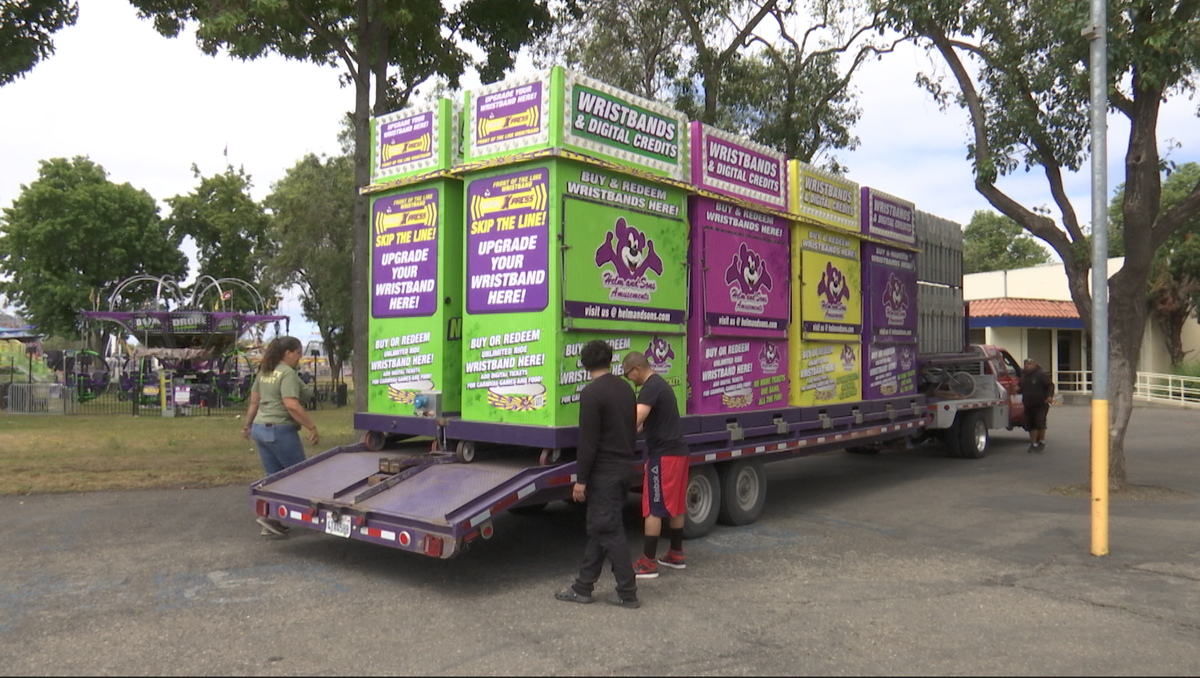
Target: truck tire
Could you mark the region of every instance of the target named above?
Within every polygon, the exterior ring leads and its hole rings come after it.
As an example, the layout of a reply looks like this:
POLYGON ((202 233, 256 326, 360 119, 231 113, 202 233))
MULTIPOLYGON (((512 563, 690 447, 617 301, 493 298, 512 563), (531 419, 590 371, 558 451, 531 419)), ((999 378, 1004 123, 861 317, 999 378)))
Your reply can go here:
POLYGON ((968 413, 961 423, 959 433, 959 456, 964 458, 979 459, 985 457, 988 450, 989 434, 986 421, 983 412, 968 413))
POLYGON ((956 416, 954 421, 949 428, 944 431, 942 438, 946 451, 947 456, 953 458, 961 458, 962 454, 960 448, 962 436, 961 432, 963 428, 963 424, 965 420, 965 413, 960 412, 956 416))
POLYGON ((684 538, 691 539, 702 537, 712 530, 718 518, 721 505, 721 488, 719 476, 712 465, 701 465, 690 469, 686 495, 686 507, 684 533, 684 538))
POLYGON ((767 486, 762 460, 740 460, 723 464, 717 469, 721 482, 721 492, 722 500, 718 520, 722 524, 740 526, 754 523, 761 514, 764 506, 767 486))

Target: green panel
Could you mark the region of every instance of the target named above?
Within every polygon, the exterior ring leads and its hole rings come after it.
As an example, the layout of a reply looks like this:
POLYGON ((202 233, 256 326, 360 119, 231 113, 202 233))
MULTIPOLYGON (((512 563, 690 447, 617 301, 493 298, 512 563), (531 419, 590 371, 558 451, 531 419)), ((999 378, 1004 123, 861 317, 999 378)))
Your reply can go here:
POLYGON ((562 146, 585 154, 681 181, 690 181, 688 150, 687 118, 684 114, 663 105, 565 70, 563 79, 565 115, 562 146))
POLYGON ((562 161, 559 187, 562 197, 564 245, 564 325, 572 329, 592 329, 683 334, 687 305, 688 225, 686 219, 686 195, 682 191, 582 164, 562 161))
POLYGON ((664 377, 674 390, 682 414, 687 402, 686 368, 687 360, 685 339, 681 336, 604 332, 570 332, 565 334, 559 355, 558 389, 555 400, 558 426, 577 425, 579 416, 578 395, 590 381, 590 375, 579 363, 579 352, 588 341, 599 339, 608 342, 613 349, 613 374, 622 374, 621 362, 628 351, 638 351, 646 354, 654 371, 664 377))
POLYGON ((368 413, 412 416, 414 395, 424 390, 441 391, 444 411, 458 411, 461 397, 462 257, 462 184, 456 180, 434 180, 380 194, 372 199, 371 307, 369 321, 369 370, 368 413))
POLYGON ((440 99, 432 105, 390 113, 371 119, 371 184, 381 184, 419 174, 448 169, 461 161, 461 143, 460 116, 456 105, 448 99, 440 99))
POLYGON ((463 366, 462 417, 469 420, 538 425, 554 425, 555 409, 552 404, 556 387, 555 363, 560 341, 560 272, 557 251, 560 218, 558 202, 546 194, 555 184, 556 161, 514 165, 466 175, 464 184, 466 248, 463 366))

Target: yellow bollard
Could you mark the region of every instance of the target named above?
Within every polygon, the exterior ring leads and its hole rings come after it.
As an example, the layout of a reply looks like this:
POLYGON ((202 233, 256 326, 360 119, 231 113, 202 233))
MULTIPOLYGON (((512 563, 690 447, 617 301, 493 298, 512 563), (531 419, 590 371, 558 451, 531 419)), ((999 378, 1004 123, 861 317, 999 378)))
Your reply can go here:
POLYGON ((1108 520, 1109 516, 1108 504, 1109 500, 1109 404, 1107 400, 1092 400, 1091 468, 1091 521, 1092 525, 1091 552, 1094 556, 1107 555, 1109 550, 1108 542, 1109 532, 1108 520))

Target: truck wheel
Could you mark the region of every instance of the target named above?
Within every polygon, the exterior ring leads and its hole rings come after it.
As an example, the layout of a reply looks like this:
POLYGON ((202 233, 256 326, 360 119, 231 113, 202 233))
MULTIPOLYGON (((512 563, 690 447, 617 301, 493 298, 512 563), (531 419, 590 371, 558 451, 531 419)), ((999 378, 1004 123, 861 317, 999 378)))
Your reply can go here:
POLYGON ((473 462, 476 455, 475 446, 472 441, 459 441, 456 446, 455 453, 457 461, 464 464, 473 462))
POLYGON ((384 433, 380 431, 367 431, 363 439, 364 444, 369 451, 378 452, 384 449, 386 442, 386 437, 384 433))
POLYGON ((963 420, 959 433, 959 456, 966 458, 979 459, 986 456, 989 439, 989 434, 986 422, 982 412, 971 413, 963 420))
POLYGON ((704 536, 714 527, 720 511, 721 499, 721 487, 717 471, 710 465, 696 466, 690 470, 686 494, 686 507, 684 533, 684 539, 694 539, 704 536))
POLYGON ((718 471, 721 481, 721 508, 717 520, 725 525, 741 526, 755 522, 761 514, 765 503, 766 481, 762 460, 741 460, 721 465, 718 471))

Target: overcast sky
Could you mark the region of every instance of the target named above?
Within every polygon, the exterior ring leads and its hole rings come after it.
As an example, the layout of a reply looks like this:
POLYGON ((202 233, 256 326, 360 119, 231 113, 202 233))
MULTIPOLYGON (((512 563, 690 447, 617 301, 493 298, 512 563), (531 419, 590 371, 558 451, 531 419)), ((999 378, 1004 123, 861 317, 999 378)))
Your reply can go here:
MULTIPOLYGON (((85 155, 105 167, 112 181, 145 189, 159 201, 194 190, 193 163, 207 176, 224 170, 226 147, 230 163, 253 175, 253 197, 261 200, 292 164, 308 153, 339 153, 336 136, 345 113, 353 106, 353 90, 339 87, 338 70, 271 57, 248 63, 201 54, 190 34, 171 40, 157 34, 126 0, 84 0, 77 24, 55 35, 56 53, 20 80, 0 89, 0 207, 8 206, 24 185, 36 180, 39 159, 85 155)), ((965 154, 968 135, 965 114, 956 108, 944 113, 914 82, 915 73, 931 64, 924 52, 906 48, 863 66, 856 80, 863 115, 855 130, 862 143, 856 151, 839 153, 853 180, 913 201, 918 208, 965 224, 975 210, 991 208, 975 191, 965 154)), ((1177 141, 1183 145, 1169 156, 1178 163, 1200 160, 1200 131, 1195 102, 1179 96, 1164 106, 1159 127, 1159 142, 1177 141)), ((999 186, 1028 206, 1052 205, 1042 174, 1036 172, 1003 179, 999 186)), ((1109 116, 1109 190, 1122 181, 1127 126, 1121 116, 1109 116)), ((1090 171, 1086 171, 1067 177, 1067 190, 1081 219, 1090 219, 1090 171)), ((297 302, 289 297, 281 310, 293 317, 292 334, 306 340, 316 328, 302 318, 297 302)))

